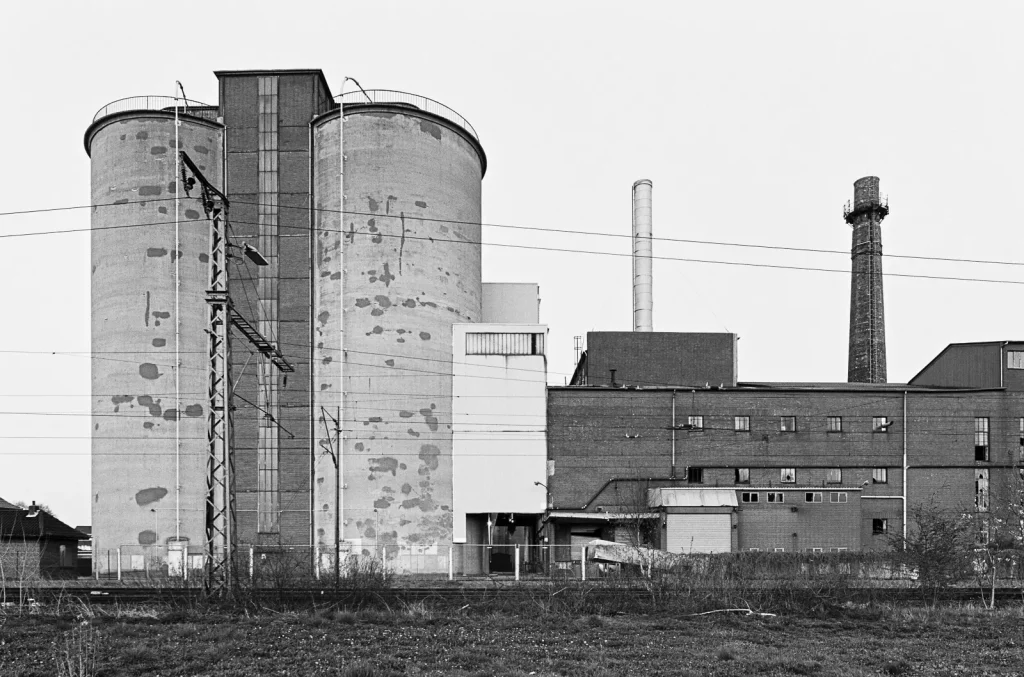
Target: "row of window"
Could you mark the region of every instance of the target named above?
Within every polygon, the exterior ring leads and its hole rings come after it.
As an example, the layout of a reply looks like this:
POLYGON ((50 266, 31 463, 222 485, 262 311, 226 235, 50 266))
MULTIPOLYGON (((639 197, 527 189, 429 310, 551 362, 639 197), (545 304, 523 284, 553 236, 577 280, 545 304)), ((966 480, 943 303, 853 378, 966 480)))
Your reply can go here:
MULTIPOLYGON (((804 503, 823 503, 824 492, 805 492, 804 497, 804 503)), ((760 503, 760 492, 741 492, 741 503, 760 503)), ((829 492, 829 503, 848 503, 848 492, 829 492)), ((766 503, 785 503, 785 494, 782 492, 766 492, 766 503)))
MULTIPOLYGON (((797 432, 797 416, 779 416, 779 432, 797 432)), ((892 423, 886 416, 873 416, 872 421, 872 431, 883 433, 887 432, 892 423)), ((750 432, 750 416, 744 415, 738 415, 734 417, 733 432, 750 432)), ((838 433, 843 432, 842 416, 827 416, 826 421, 826 431, 830 433, 838 433)), ((704 431, 704 415, 690 415, 685 428, 692 431, 704 431)))
MULTIPOLYGON (((780 468, 780 482, 787 484, 797 484, 797 468, 780 468)), ((690 483, 703 483, 703 468, 690 466, 686 470, 686 480, 690 483)), ((887 468, 873 468, 872 473, 872 484, 888 484, 888 477, 887 468)), ((735 468, 735 484, 750 484, 750 468, 735 468)), ((832 468, 827 470, 826 483, 831 484, 841 484, 843 480, 841 468, 832 468)))
MULTIPOLYGON (((768 552, 783 553, 787 551, 784 547, 764 548, 765 549, 753 547, 748 549, 749 552, 768 552)), ((829 552, 847 552, 849 548, 843 547, 833 547, 826 550, 829 552)), ((827 551, 823 548, 817 547, 809 549, 813 553, 823 553, 827 551)))

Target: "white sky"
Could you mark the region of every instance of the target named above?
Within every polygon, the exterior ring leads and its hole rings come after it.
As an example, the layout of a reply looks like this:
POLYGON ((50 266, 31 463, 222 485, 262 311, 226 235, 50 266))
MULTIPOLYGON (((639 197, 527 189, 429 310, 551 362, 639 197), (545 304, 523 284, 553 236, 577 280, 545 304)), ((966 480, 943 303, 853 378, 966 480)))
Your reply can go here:
MULTIPOLYGON (((841 214, 857 177, 877 175, 893 209, 883 228, 884 253, 1020 262, 1022 165, 1022 3, 865 3, 777 2, 585 3, 373 2, 358 3, 254 2, 180 4, 93 2, 8 3, 0 29, 3 141, 0 165, 0 212, 88 204, 91 187, 82 137, 96 110, 114 99, 143 94, 171 95, 179 79, 190 98, 217 103, 216 69, 322 68, 335 92, 346 74, 368 87, 397 89, 430 96, 464 114, 480 134, 490 165, 484 181, 484 222, 627 235, 621 238, 484 228, 484 240, 572 250, 559 252, 484 247, 484 281, 536 281, 542 286, 542 321, 550 324, 550 382, 562 383, 573 367, 573 336, 592 330, 631 330, 631 268, 628 256, 584 255, 577 250, 629 253, 631 183, 642 177, 654 180, 654 236, 849 251, 851 233, 841 214)), ((89 524, 89 239, 83 232, 0 239, 0 498, 44 501, 70 524, 89 524)), ((846 377, 849 275, 660 260, 654 264, 654 327, 660 331, 731 331, 740 335, 740 380, 843 381, 846 377)), ((1024 339, 1019 314, 1024 268, 886 258, 885 271, 1015 281, 1005 284, 885 278, 889 380, 905 382, 951 341, 1024 339)), ((655 242, 655 256, 849 269, 849 256, 655 242)), ((0 217, 0 234, 89 228, 88 210, 0 217)))

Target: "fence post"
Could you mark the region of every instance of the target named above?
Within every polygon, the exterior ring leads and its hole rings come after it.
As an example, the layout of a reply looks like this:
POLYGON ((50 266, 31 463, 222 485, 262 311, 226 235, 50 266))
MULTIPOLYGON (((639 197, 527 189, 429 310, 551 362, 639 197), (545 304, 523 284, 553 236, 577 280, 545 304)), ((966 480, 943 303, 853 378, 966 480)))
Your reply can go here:
POLYGON ((520 578, 520 552, 519 543, 515 544, 514 555, 515 560, 514 567, 515 581, 519 582, 520 578))
POLYGON ((448 580, 453 582, 454 578, 454 568, 453 563, 454 549, 454 545, 449 547, 448 570, 448 580))
POLYGON ((117 548, 117 580, 120 581, 122 580, 122 576, 121 553, 121 548, 117 548))
POLYGON ((320 580, 321 558, 321 553, 320 546, 319 544, 314 547, 314 568, 315 578, 318 582, 320 580))
POLYGON ((249 552, 249 573, 250 583, 252 583, 254 579, 254 547, 250 545, 249 552))
POLYGON ((587 550, 587 546, 583 545, 581 548, 581 580, 586 582, 586 572, 587 550))

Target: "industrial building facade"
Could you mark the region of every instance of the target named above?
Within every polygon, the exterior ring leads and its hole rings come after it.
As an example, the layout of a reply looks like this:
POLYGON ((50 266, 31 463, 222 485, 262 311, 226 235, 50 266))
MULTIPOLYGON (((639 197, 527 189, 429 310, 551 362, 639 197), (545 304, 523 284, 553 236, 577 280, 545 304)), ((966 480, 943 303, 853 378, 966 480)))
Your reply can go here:
POLYGON ((977 516, 980 541, 989 530, 988 517, 1019 497, 1024 444, 1024 343, 953 344, 907 384, 843 383, 743 383, 728 369, 735 359, 735 335, 606 332, 589 334, 587 351, 570 386, 548 388, 548 411, 550 515, 548 536, 561 546, 598 537, 614 541, 617 528, 639 509, 657 509, 663 516, 651 544, 677 552, 714 551, 726 542, 732 550, 791 551, 881 550, 891 548, 890 534, 902 534, 906 515, 924 503, 977 516), (693 540, 674 538, 674 526, 684 524, 693 540), (666 490, 677 494, 675 503, 665 504, 655 497, 666 490), (734 512, 732 522, 713 515, 734 512))
POLYGON ((462 116, 436 101, 406 93, 358 88, 335 97, 319 70, 218 72, 220 101, 213 106, 171 97, 133 97, 103 107, 85 133, 92 166, 93 534, 96 552, 123 547, 163 549, 176 568, 205 566, 211 521, 210 448, 216 416, 229 416, 231 543, 267 549, 302 548, 317 572, 345 555, 385 557, 397 571, 487 572, 505 564, 479 546, 558 545, 556 559, 578 559, 580 545, 594 539, 646 544, 673 552, 877 550, 906 528, 908 513, 927 500, 977 515, 980 535, 994 506, 1006 505, 1018 485, 1024 427, 1024 343, 953 345, 907 384, 886 384, 880 222, 889 213, 875 177, 860 179, 844 216, 853 228, 849 383, 746 383, 739 380, 736 336, 729 334, 677 334, 652 331, 651 181, 634 184, 634 332, 593 332, 570 386, 547 386, 547 328, 540 323, 538 286, 524 283, 484 284, 481 266, 481 184, 488 162, 477 133, 462 116), (212 220, 201 196, 214 189, 230 204, 226 247, 231 317, 228 412, 210 409, 212 220))
MULTIPOLYGON (((454 111, 428 98, 397 92, 356 88, 337 101, 319 70, 218 72, 220 101, 213 106, 171 97, 133 97, 104 106, 85 133, 93 183, 93 347, 97 356, 117 352, 120 359, 93 361, 93 523, 96 548, 164 546, 188 553, 190 566, 202 566, 208 522, 208 432, 213 415, 207 403, 209 313, 207 294, 211 233, 194 181, 184 183, 178 151, 183 151, 208 183, 230 202, 227 258, 233 330, 230 339, 233 542, 261 547, 311 547, 328 563, 336 549, 357 555, 408 550, 418 564, 446 570, 449 544, 466 528, 452 516, 489 510, 473 498, 461 509, 453 487, 453 437, 460 424, 453 408, 453 375, 459 368, 492 370, 487 360, 527 361, 532 391, 523 404, 543 418, 546 328, 539 326, 537 285, 485 285, 481 278, 481 184, 487 160, 473 126, 454 111), (521 353, 522 336, 532 353, 521 353)), ((501 510, 539 514, 545 506, 534 482, 543 479, 543 457, 535 439, 520 446, 536 472, 521 474, 520 490, 501 500, 501 510)), ((485 431, 463 441, 462 481, 468 497, 480 483, 472 459, 485 431)))

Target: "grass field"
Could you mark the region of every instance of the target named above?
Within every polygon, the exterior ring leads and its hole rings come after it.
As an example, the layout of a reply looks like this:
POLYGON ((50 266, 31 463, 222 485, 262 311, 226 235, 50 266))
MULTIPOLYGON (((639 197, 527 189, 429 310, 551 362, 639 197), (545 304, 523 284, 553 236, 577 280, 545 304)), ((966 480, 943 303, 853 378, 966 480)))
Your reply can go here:
POLYGON ((0 615, 0 675, 15 677, 155 675, 341 675, 349 677, 404 675, 596 675, 1024 675, 1024 617, 1020 607, 993 611, 971 608, 929 610, 900 608, 852 610, 828 617, 804 618, 794 615, 762 617, 725 613, 701 616, 645 615, 582 616, 436 609, 417 603, 398 610, 367 609, 357 612, 330 609, 290 612, 229 613, 148 608, 92 609, 83 605, 67 614, 0 615))

